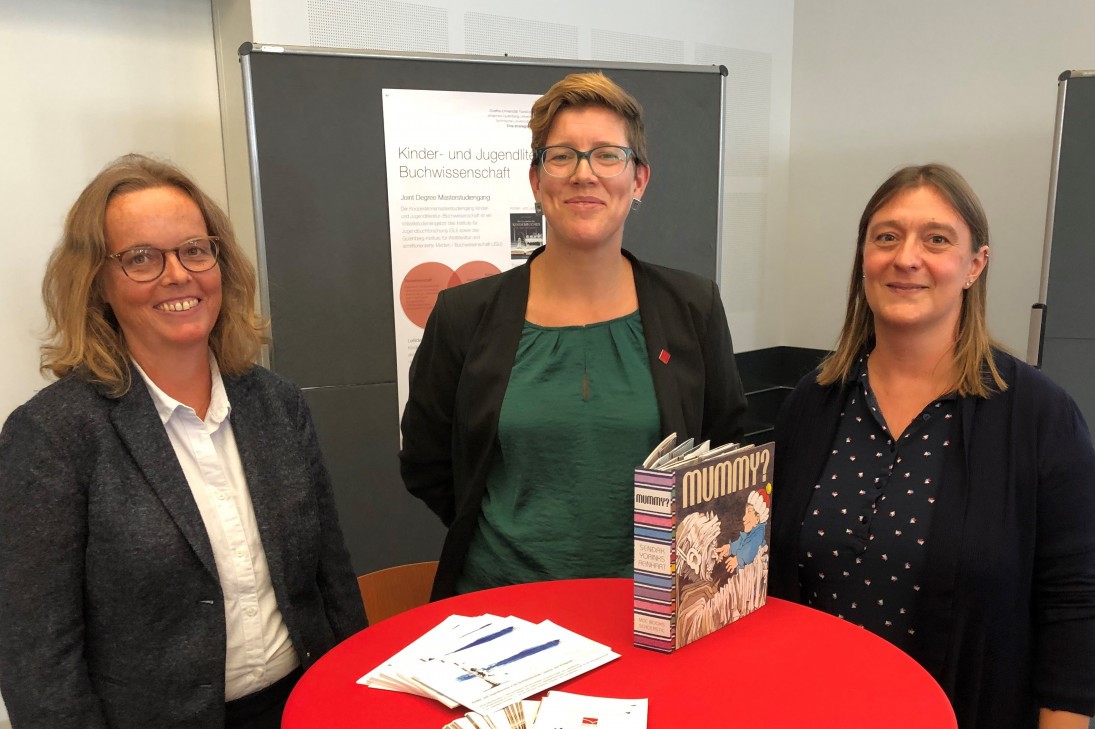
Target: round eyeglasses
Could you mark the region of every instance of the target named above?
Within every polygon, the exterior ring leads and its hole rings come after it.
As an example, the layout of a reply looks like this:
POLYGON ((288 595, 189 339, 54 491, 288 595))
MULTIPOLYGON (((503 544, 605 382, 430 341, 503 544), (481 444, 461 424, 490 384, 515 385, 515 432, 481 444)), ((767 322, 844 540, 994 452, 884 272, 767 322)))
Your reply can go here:
POLYGON ((582 159, 586 159, 594 175, 603 178, 609 178, 617 176, 623 172, 633 154, 633 150, 628 147, 608 145, 596 147, 587 151, 580 151, 568 146, 552 146, 536 149, 537 160, 548 175, 560 178, 570 177, 576 172, 582 159))
POLYGON ((212 269, 217 263, 219 255, 219 238, 213 236, 190 239, 172 249, 162 249, 149 246, 140 246, 109 255, 108 258, 118 263, 127 277, 136 282, 150 282, 160 277, 165 270, 167 253, 174 253, 183 268, 194 273, 202 272, 212 269))

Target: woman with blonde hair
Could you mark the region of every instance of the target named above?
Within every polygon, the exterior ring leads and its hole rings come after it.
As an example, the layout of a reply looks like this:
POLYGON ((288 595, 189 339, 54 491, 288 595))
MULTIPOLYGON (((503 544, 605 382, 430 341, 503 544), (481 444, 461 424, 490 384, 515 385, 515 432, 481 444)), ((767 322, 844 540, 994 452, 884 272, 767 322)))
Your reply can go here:
POLYGON ((255 273, 239 249, 226 216, 178 167, 133 154, 108 165, 84 190, 68 215, 62 240, 51 257, 43 286, 50 329, 41 364, 59 379, 12 413, 0 434, 0 667, 0 687, 13 723, 18 729, 187 727, 276 728, 289 691, 303 670, 341 640, 365 626, 363 610, 338 524, 333 496, 307 407, 298 388, 254 364, 265 336, 254 309, 255 273))
POLYGON ((672 432, 720 444, 740 438, 745 404, 718 286, 697 276, 639 261, 623 248, 625 221, 640 204, 651 175, 641 108, 635 99, 602 73, 580 73, 564 77, 533 105, 531 120, 533 158, 529 173, 531 191, 547 225, 546 242, 523 267, 441 292, 411 368, 410 392, 403 418, 402 476, 408 490, 423 501, 449 526, 434 587, 434 598, 485 588, 544 579, 632 575, 632 470, 662 438, 672 432))
POLYGON ((950 697, 961 729, 1085 729, 1095 709, 1095 456, 1086 424, 1070 397, 1041 373, 994 346, 985 326, 990 232, 981 204, 965 180, 949 166, 930 164, 897 170, 872 196, 861 216, 844 325, 835 351, 789 395, 777 424, 769 594, 811 605, 869 629, 906 651, 932 674, 950 697))

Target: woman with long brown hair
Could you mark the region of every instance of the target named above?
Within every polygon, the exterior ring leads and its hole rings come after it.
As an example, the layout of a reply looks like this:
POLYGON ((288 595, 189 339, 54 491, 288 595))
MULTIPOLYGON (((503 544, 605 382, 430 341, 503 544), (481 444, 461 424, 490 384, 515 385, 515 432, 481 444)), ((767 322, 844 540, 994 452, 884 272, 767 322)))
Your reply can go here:
MULTIPOLYGON (((814 606, 869 629, 911 654, 938 680, 952 701, 961 729, 1086 728, 1095 706, 1095 459, 1090 434, 1073 400, 1044 375, 993 345, 985 325, 990 235, 984 210, 967 182, 950 167, 934 164, 897 170, 872 196, 861 216, 844 325, 835 351, 789 397, 777 422, 770 594, 814 606)), ((850 682, 860 667, 846 666, 850 682)))

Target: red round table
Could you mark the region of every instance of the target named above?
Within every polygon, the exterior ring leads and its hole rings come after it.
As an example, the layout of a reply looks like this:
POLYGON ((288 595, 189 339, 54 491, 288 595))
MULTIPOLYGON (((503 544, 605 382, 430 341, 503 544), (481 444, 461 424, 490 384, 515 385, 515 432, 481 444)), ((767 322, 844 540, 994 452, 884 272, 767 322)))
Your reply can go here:
POLYGON ((554 688, 595 696, 649 699, 649 729, 673 729, 712 726, 807 727, 813 729, 879 727, 890 729, 956 729, 956 719, 944 692, 916 662, 889 643, 867 631, 818 611, 773 598, 763 608, 716 632, 668 655, 632 646, 632 581, 627 579, 592 579, 534 583, 472 593, 429 604, 380 622, 342 642, 308 670, 290 695, 283 718, 282 729, 356 729, 385 726, 437 729, 468 711, 462 707, 450 710, 434 700, 357 685, 355 681, 451 614, 474 616, 485 613, 517 616, 535 623, 546 619, 610 647, 622 657, 554 688))

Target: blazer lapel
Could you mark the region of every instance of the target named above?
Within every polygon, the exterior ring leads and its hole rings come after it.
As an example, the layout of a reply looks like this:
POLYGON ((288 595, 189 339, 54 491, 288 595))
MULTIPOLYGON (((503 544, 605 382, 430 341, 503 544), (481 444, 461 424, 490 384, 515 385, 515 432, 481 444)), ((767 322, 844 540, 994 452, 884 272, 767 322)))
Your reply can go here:
POLYGON ((677 381, 673 374, 670 349, 661 317, 656 293, 639 261, 625 249, 622 254, 631 262, 651 375, 660 416, 663 437, 675 432, 679 439, 699 437, 700 433, 686 432, 688 428, 677 381))
POLYGON ((292 464, 282 462, 283 456, 297 454, 296 450, 285 448, 284 436, 279 421, 271 419, 265 401, 251 392, 251 381, 247 375, 237 376, 222 375, 225 391, 232 408, 230 419, 263 547, 274 586, 283 584, 282 578, 285 574, 285 557, 279 549, 281 545, 291 546, 295 541, 284 537, 300 527, 292 522, 294 515, 281 506, 290 479, 300 471, 292 464))
POLYGON ((486 485, 487 470, 494 454, 492 444, 496 441, 500 413, 524 327, 527 304, 531 261, 542 251, 541 246, 524 266, 514 269, 501 282, 496 296, 487 304, 465 359, 459 388, 474 388, 474 397, 460 398, 469 407, 464 416, 471 425, 468 437, 469 442, 488 445, 478 450, 479 456, 471 465, 472 470, 479 475, 469 482, 480 487, 477 492, 467 494, 474 503, 479 503, 486 485))
POLYGON ((210 542, 198 508, 166 432, 143 381, 135 372, 130 390, 118 400, 111 412, 111 419, 115 429, 149 486, 156 494, 202 563, 212 575, 218 576, 210 542))

